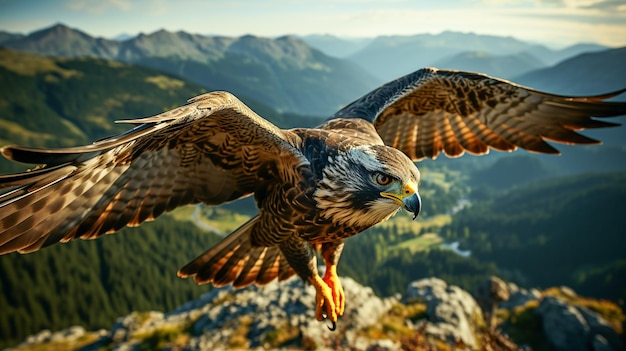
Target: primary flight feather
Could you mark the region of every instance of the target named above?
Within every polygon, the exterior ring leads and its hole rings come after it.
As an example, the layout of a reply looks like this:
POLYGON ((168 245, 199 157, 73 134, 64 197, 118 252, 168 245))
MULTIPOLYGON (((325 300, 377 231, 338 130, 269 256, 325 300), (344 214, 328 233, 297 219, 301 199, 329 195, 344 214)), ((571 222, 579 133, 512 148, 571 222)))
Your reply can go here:
POLYGON ((4 146, 1 153, 10 160, 41 165, 30 171, 0 176, 0 254, 12 252, 29 253, 49 245, 78 238, 90 239, 150 220, 179 206, 197 203, 216 205, 253 195, 260 212, 220 242, 179 270, 179 277, 193 277, 198 284, 210 282, 217 286, 232 284, 237 287, 286 279, 296 273, 316 288, 316 316, 319 321, 327 317, 334 323, 344 310, 344 295, 336 270, 345 239, 387 219, 403 207, 417 216, 422 205, 417 191, 421 175, 413 162, 425 158, 435 158, 441 153, 454 158, 464 153, 483 154, 492 149, 510 151, 519 147, 538 153, 559 153, 548 141, 570 144, 585 144, 598 142, 577 133, 581 129, 616 125, 593 117, 603 118, 626 114, 626 103, 603 101, 626 90, 598 96, 572 97, 549 94, 480 74, 427 68, 422 69, 381 86, 340 110, 317 128, 279 129, 255 113, 229 92, 212 92, 190 99, 187 104, 152 117, 122 121, 137 125, 129 131, 85 146, 61 149, 36 149, 14 146, 4 146), (315 251, 321 252, 327 268, 322 278, 318 275, 315 251))

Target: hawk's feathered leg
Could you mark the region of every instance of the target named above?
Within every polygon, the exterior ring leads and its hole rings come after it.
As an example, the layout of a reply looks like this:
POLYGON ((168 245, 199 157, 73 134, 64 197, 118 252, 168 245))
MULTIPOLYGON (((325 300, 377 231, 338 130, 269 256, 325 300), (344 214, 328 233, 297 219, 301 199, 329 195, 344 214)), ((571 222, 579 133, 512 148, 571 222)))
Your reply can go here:
POLYGON ((322 279, 328 286, 331 289, 334 306, 337 316, 343 315, 345 308, 345 296, 343 288, 337 274, 337 265, 344 245, 343 240, 341 240, 322 244, 321 253, 325 263, 326 269, 325 273, 322 279))
POLYGON ((314 250, 315 247, 308 242, 293 236, 279 244, 282 252, 287 252, 290 254, 285 256, 289 264, 301 278, 311 283, 316 290, 315 300, 316 299, 316 318, 319 322, 328 318, 333 324, 337 322, 338 315, 333 296, 333 291, 323 279, 319 275, 317 268, 317 261, 314 250))

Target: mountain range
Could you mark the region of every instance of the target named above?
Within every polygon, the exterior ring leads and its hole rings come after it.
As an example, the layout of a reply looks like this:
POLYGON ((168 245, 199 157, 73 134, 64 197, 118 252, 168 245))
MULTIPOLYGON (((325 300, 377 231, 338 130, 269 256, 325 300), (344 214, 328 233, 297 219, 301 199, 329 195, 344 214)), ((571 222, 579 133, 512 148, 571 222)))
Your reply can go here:
MULTIPOLYGON (((557 50, 538 44, 525 42, 511 37, 505 37, 446 31, 438 34, 429 34, 380 36, 373 39, 363 46, 345 57, 360 65, 383 81, 395 78, 422 67, 433 66, 444 63, 454 64, 445 68, 462 69, 456 65, 459 56, 474 57, 478 55, 486 61, 491 60, 496 62, 508 59, 512 60, 506 69, 492 69, 490 65, 475 60, 475 65, 464 63, 464 69, 495 75, 505 78, 513 78, 508 72, 512 70, 518 74, 525 73, 518 71, 523 67, 527 72, 540 66, 545 67, 551 66, 567 58, 573 57, 581 53, 599 51, 608 48, 595 44, 580 44, 557 50), (516 61, 525 62, 523 66, 519 67, 516 61), (457 60, 452 59, 457 56, 457 60)), ((324 40, 311 40, 310 44, 322 50, 331 50, 345 39, 325 35, 324 40)), ((362 46, 362 39, 355 42, 362 46)))
POLYGON ((525 52, 506 55, 494 55, 484 51, 466 51, 440 60, 431 65, 441 69, 449 69, 479 72, 501 78, 506 79, 512 79, 518 76, 540 68, 544 68, 545 64, 534 56, 525 52))
POLYGON ((359 51, 369 44, 374 38, 343 38, 328 34, 312 34, 310 35, 302 36, 301 39, 311 46, 320 50, 328 55, 340 58, 345 58, 359 51))
POLYGON ((626 67, 623 63, 626 58, 626 47, 594 52, 586 52, 562 61, 551 67, 538 69, 519 76, 515 79, 518 83, 533 86, 548 91, 561 94, 584 95, 603 93, 620 90, 626 88, 626 67))
POLYGON ((332 35, 286 36, 271 39, 248 35, 240 37, 208 36, 183 32, 169 32, 164 30, 113 40, 95 37, 61 23, 26 35, 0 31, 0 45, 15 50, 60 57, 93 57, 143 65, 179 76, 210 90, 227 90, 239 95, 252 97, 280 111, 324 117, 380 84, 420 68, 428 66, 475 71, 513 80, 522 75, 541 68, 545 68, 583 53, 598 52, 609 48, 594 44, 580 44, 557 50, 513 38, 454 32, 405 36, 382 36, 374 38, 340 38, 332 35))
POLYGON ((177 75, 211 90, 227 90, 237 95, 251 96, 280 111, 323 116, 329 115, 358 95, 362 94, 376 85, 376 79, 359 67, 343 60, 331 57, 307 45, 301 40, 290 35, 274 39, 256 37, 249 35, 236 38, 214 36, 210 37, 182 32, 170 32, 163 30, 148 34, 142 34, 124 41, 95 38, 85 33, 61 24, 22 36, 5 33, 0 37, 0 45, 11 49, 51 56, 76 58, 81 57, 93 57, 143 65, 177 75))

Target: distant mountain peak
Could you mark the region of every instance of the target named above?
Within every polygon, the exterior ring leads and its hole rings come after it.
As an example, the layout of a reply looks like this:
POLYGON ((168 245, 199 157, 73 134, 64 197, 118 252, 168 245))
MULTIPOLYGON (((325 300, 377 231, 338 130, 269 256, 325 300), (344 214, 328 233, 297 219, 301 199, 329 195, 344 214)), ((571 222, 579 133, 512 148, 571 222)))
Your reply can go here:
POLYGON ((276 40, 283 41, 292 41, 305 42, 297 36, 292 34, 287 34, 289 35, 283 35, 276 38, 276 40))
POLYGON ((74 35, 78 35, 91 38, 91 36, 84 32, 77 29, 72 28, 67 25, 63 23, 58 23, 51 26, 31 33, 27 36, 34 38, 41 38, 47 36, 61 36, 74 35))
MULTIPOLYGON (((156 31, 152 33, 155 34, 160 34, 164 33, 173 34, 178 32, 173 32, 169 31, 164 28, 162 28, 157 30, 156 31)), ((179 32, 181 32, 180 30, 179 32)))
POLYGON ((137 36, 127 33, 121 33, 117 35, 111 38, 111 39, 119 42, 126 41, 132 39, 137 36))
POLYGON ((302 49, 307 51, 311 51, 312 48, 303 40, 293 35, 285 35, 287 36, 282 36, 275 39, 274 40, 276 43, 280 43, 282 45, 288 45, 302 49))
POLYGON ((73 31, 74 29, 62 22, 58 22, 49 27, 41 29, 40 31, 48 31, 52 30, 57 31, 73 31))
POLYGON ((33 32, 19 39, 4 43, 5 46, 15 50, 41 54, 49 56, 70 57, 98 57, 107 59, 111 59, 116 55, 118 42, 102 38, 95 38, 84 32, 61 23, 58 23, 50 27, 33 32))
POLYGON ((251 34, 246 34, 241 36, 237 39, 244 41, 249 40, 258 40, 259 38, 258 36, 251 34))

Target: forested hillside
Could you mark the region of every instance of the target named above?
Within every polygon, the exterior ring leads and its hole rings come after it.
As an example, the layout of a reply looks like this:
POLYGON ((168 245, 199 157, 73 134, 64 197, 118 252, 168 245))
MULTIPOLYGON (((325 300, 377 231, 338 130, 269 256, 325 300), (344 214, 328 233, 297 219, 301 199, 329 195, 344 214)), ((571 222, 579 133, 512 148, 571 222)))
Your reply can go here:
POLYGON ((626 195, 626 173, 598 173, 552 179, 507 191, 496 197, 478 202, 455 215, 450 225, 443 228, 444 235, 453 240, 459 240, 463 249, 471 250, 473 259, 494 264, 508 277, 528 286, 567 285, 584 294, 613 300, 626 299, 626 284, 623 279, 626 274, 626 259, 624 249, 626 222, 622 220, 626 207, 623 200, 626 195))
POLYGON ((210 286, 198 286, 191 280, 184 280, 177 277, 177 270, 217 241, 217 236, 200 230, 190 222, 180 222, 166 215, 152 223, 146 223, 137 228, 128 228, 115 235, 91 241, 79 241, 51 246, 33 254, 21 255, 16 253, 0 256, 0 285, 2 292, 0 299, 0 348, 6 347, 41 329, 56 330, 77 324, 90 328, 109 328, 120 314, 147 310, 169 310, 209 290, 210 286))
POLYGON ((67 146, 88 143, 93 140, 129 129, 130 125, 114 124, 114 120, 132 117, 152 115, 183 103, 189 98, 207 91, 199 86, 161 72, 116 62, 94 59, 57 59, 0 49, 0 107, 0 144, 14 143, 31 146, 67 146))

